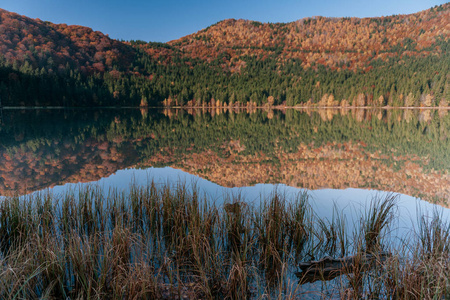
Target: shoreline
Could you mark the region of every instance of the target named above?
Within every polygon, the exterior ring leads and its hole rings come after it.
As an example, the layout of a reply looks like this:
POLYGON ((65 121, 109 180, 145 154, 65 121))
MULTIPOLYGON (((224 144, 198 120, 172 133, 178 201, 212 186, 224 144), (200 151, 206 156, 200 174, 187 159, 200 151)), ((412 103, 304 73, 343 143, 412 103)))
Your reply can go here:
POLYGON ((146 107, 138 106, 91 106, 81 107, 77 106, 75 107, 53 106, 6 106, 0 107, 0 110, 48 110, 71 109, 123 109, 234 109, 232 110, 247 109, 277 110, 292 109, 334 109, 338 110, 349 109, 362 109, 369 110, 373 109, 392 110, 400 109, 401 110, 450 110, 450 106, 410 106, 412 107, 404 106, 399 107, 393 106, 384 106, 380 107, 376 106, 308 106, 300 105, 290 106, 276 105, 274 106, 161 106, 150 106, 146 107))

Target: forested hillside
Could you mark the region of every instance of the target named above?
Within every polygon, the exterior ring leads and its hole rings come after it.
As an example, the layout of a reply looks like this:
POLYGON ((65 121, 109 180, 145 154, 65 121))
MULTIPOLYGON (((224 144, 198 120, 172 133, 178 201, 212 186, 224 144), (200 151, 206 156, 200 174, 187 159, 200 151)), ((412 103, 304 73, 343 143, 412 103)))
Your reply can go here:
POLYGON ((373 18, 335 18, 313 17, 290 23, 275 24, 244 20, 225 20, 196 33, 168 43, 149 43, 141 41, 118 41, 86 27, 52 23, 26 17, 0 9, 0 106, 156 106, 167 105, 216 106, 305 105, 338 106, 447 106, 450 99, 450 2, 415 14, 373 18))
POLYGON ((256 56, 265 59, 275 54, 280 63, 292 59, 300 59, 302 67, 317 69, 317 65, 323 65, 333 70, 369 70, 374 67, 370 65, 379 59, 386 62, 391 58, 407 56, 416 56, 439 55, 442 49, 436 45, 436 40, 440 38, 448 38, 450 31, 450 16, 448 5, 435 8, 411 15, 397 15, 388 17, 372 18, 332 18, 316 17, 303 19, 290 23, 261 23, 253 21, 231 19, 220 22, 200 32, 169 43, 178 47, 193 57, 211 60, 220 56, 223 60, 229 63, 231 71, 239 71, 237 67, 240 56, 256 56))

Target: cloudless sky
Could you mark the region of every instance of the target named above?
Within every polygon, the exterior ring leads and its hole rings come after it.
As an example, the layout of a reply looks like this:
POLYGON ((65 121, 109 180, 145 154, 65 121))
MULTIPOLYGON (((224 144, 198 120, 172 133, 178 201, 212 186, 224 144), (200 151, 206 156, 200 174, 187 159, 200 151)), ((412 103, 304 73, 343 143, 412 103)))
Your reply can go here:
POLYGON ((217 22, 229 18, 253 20, 263 22, 290 22, 306 17, 316 16, 335 17, 366 17, 387 16, 395 14, 408 14, 420 11, 447 2, 435 0, 266 0, 137 0, 0 0, 0 8, 33 18, 37 18, 55 23, 65 23, 69 25, 80 25, 87 26, 104 33, 115 39, 152 41, 165 42, 196 32, 217 22))

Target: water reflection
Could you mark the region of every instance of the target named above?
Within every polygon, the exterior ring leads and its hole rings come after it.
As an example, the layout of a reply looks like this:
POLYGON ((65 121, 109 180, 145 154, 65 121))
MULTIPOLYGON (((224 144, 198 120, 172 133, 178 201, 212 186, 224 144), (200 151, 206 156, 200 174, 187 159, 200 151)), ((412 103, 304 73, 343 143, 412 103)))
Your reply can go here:
POLYGON ((336 189, 359 188, 397 192, 446 205, 450 197, 449 154, 450 119, 446 110, 421 110, 341 109, 319 110, 304 109, 292 110, 258 110, 252 107, 241 109, 220 107, 215 109, 165 110, 161 112, 150 110, 47 110, 4 111, 4 123, 0 129, 0 195, 23 194, 58 185, 99 180, 123 169, 170 166, 204 178, 225 187, 251 186, 260 183, 284 184, 288 186, 312 189, 336 189))
MULTIPOLYGON (((240 198, 252 207, 256 208, 270 196, 277 194, 290 201, 295 200, 300 193, 307 192, 309 199, 309 204, 320 219, 331 221, 335 216, 336 212, 341 212, 345 216, 346 232, 359 231, 359 218, 368 208, 374 199, 384 199, 393 194, 389 192, 370 189, 359 189, 351 188, 339 190, 332 189, 307 190, 280 184, 256 184, 252 186, 236 187, 226 187, 180 170, 168 167, 163 168, 133 169, 121 170, 112 175, 93 182, 79 183, 70 183, 54 186, 50 191, 56 200, 69 193, 77 195, 79 191, 84 191, 88 187, 100 188, 106 195, 117 193, 128 195, 131 188, 144 187, 154 183, 157 188, 173 186, 175 191, 177 186, 183 186, 189 191, 194 189, 198 191, 201 198, 205 197, 217 207, 221 207, 232 198, 240 198)), ((434 204, 403 194, 395 194, 397 211, 395 220, 389 234, 394 237, 405 237, 411 233, 411 228, 417 228, 417 222, 420 216, 432 216, 437 209, 444 220, 450 219, 450 210, 440 209, 434 204)), ((403 242, 395 238, 393 242, 403 242)), ((355 249, 349 249, 350 253, 355 249)))

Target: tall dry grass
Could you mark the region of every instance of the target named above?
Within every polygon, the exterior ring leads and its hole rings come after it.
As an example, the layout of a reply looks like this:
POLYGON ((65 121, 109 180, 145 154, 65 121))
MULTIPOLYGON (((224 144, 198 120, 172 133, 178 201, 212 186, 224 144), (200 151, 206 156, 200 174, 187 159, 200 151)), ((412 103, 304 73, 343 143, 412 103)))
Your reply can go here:
POLYGON ((159 187, 152 183, 144 187, 133 185, 128 193, 113 191, 106 193, 95 186, 76 191, 69 191, 62 195, 43 193, 25 197, 8 198, 0 203, 0 299, 197 299, 236 299, 263 298, 295 299, 311 296, 322 298, 335 297, 355 299, 368 298, 425 299, 449 297, 449 282, 445 275, 449 270, 449 225, 437 214, 429 218, 422 217, 418 230, 402 243, 402 249, 394 248, 385 236, 395 212, 396 200, 393 196, 373 201, 362 214, 358 230, 348 232, 345 215, 335 207, 332 220, 322 220, 312 211, 307 193, 300 194, 294 199, 289 199, 277 192, 269 196, 258 205, 250 205, 239 196, 230 196, 223 205, 217 206, 200 193, 196 187, 189 189, 182 184, 159 187), (300 285, 295 275, 298 263, 319 259, 328 255, 336 258, 352 255, 353 261, 329 283, 300 285), (374 257, 369 262, 364 259, 369 252, 374 257), (389 251, 393 255, 387 256, 380 251, 389 251))

